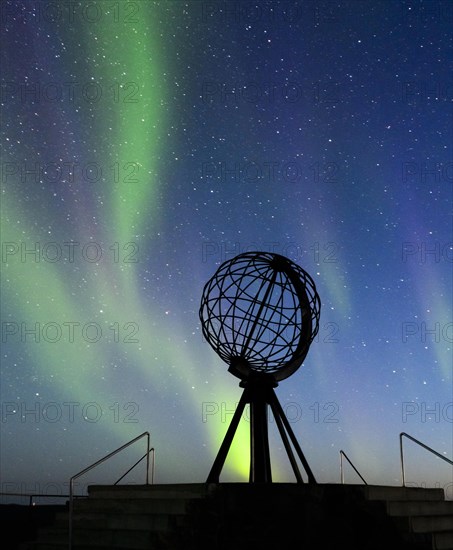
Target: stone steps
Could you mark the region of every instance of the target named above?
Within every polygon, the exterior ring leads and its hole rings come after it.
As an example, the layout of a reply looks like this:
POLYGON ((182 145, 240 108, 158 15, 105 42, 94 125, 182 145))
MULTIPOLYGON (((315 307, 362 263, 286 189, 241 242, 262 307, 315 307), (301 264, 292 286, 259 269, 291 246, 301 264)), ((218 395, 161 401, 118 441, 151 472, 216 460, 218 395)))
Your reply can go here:
POLYGON ((453 532, 448 532, 446 533, 435 533, 433 537, 433 550, 451 550, 453 547, 453 532))
POLYGON ((411 527, 414 532, 438 532, 449 531, 453 533, 453 515, 440 515, 438 516, 417 516, 411 518, 411 527))
POLYGON ((443 489, 435 489, 391 487, 369 487, 363 490, 369 500, 381 500, 385 502, 387 515, 401 520, 398 525, 403 525, 406 530, 414 535, 422 534, 431 540, 431 549, 436 550, 453 550, 453 501, 445 501, 443 489))
POLYGON ((369 500, 400 501, 444 501, 444 494, 443 489, 437 488, 404 487, 390 486, 384 486, 362 485, 356 487, 361 487, 365 496, 369 500))
MULTIPOLYGON (((183 484, 179 485, 145 485, 103 486, 93 485, 88 488, 88 498, 78 498, 73 500, 73 550, 111 549, 120 550, 145 550, 161 548, 169 532, 179 529, 184 520, 189 502, 203 497, 207 489, 206 484, 183 484)), ((69 511, 57 513, 52 529, 40 529, 36 541, 27 544, 22 550, 68 550, 68 541, 69 511)))
POLYGON ((89 498, 113 498, 117 499, 121 498, 136 499, 167 499, 165 500, 202 498, 209 493, 209 485, 202 483, 195 483, 193 484, 165 484, 143 485, 118 485, 114 486, 94 485, 88 487, 88 492, 89 498))
POLYGON ((392 516, 420 516, 443 515, 453 515, 453 501, 402 501, 394 500, 392 501, 387 501, 387 513, 392 516))
MULTIPOLYGON (((94 509, 81 514, 78 511, 73 521, 73 529, 77 530, 82 528, 88 530, 105 529, 118 530, 139 530, 166 531, 174 525, 174 520, 179 517, 175 514, 170 515, 166 513, 143 514, 137 513, 130 513, 116 514, 108 513, 94 509)), ((57 518, 54 527, 67 530, 68 526, 69 518, 67 514, 57 518)))
POLYGON ((146 499, 142 498, 133 500, 125 497, 117 498, 106 498, 91 498, 77 501, 74 508, 79 516, 96 511, 113 514, 119 513, 140 514, 184 514, 190 499, 170 499, 152 498, 146 499))
MULTIPOLYGON (((74 499, 73 534, 73 550, 218 550, 246 550, 251 547, 259 547, 263 550, 285 547, 303 547, 312 550, 328 550, 344 545, 350 550, 374 550, 387 547, 402 550, 453 550, 453 502, 447 502, 441 489, 357 485, 276 483, 270 484, 227 483, 136 486, 89 486, 87 499, 74 499)), ((68 550, 68 512, 57 514, 53 527, 40 530, 38 539, 22 550, 68 550)))

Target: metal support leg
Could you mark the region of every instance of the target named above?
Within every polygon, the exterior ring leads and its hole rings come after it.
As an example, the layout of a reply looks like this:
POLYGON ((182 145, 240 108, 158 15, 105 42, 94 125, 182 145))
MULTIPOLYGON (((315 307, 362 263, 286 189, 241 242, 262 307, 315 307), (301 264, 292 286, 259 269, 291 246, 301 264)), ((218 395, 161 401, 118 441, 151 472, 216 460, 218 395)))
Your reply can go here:
POLYGON ((295 436, 280 404, 277 398, 273 389, 271 387, 270 393, 272 394, 270 397, 271 401, 276 409, 277 413, 280 417, 287 432, 308 476, 309 483, 316 483, 315 478, 305 457, 299 444, 295 436))
POLYGON ((286 432, 281 418, 279 413, 275 406, 273 399, 270 399, 270 404, 281 438, 283 442, 294 473, 298 483, 303 483, 303 479, 298 466, 286 432))
POLYGON ((240 401, 233 416, 232 420, 217 455, 207 479, 207 483, 219 483, 219 477, 235 434, 245 407, 248 401, 248 393, 247 388, 245 388, 240 401))
POLYGON ((258 387, 250 390, 250 442, 251 454, 250 473, 249 482, 272 482, 270 455, 268 437, 268 418, 267 411, 268 405, 267 401, 266 388, 262 387, 258 387))

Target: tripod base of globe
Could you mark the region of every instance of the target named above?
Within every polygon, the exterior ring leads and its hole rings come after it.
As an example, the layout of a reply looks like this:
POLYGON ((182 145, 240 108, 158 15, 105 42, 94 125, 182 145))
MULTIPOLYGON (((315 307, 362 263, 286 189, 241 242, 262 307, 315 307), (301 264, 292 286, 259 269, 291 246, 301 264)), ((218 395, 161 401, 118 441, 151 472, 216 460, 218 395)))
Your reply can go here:
POLYGON ((305 470, 309 483, 317 483, 314 476, 274 391, 277 384, 272 378, 264 376, 255 376, 241 382, 240 386, 244 388, 241 398, 207 479, 207 483, 219 483, 219 478, 235 434, 246 405, 250 404, 250 465, 249 482, 254 483, 263 483, 272 482, 272 477, 268 433, 268 410, 270 406, 294 473, 298 483, 304 483, 293 451, 293 447, 305 470))

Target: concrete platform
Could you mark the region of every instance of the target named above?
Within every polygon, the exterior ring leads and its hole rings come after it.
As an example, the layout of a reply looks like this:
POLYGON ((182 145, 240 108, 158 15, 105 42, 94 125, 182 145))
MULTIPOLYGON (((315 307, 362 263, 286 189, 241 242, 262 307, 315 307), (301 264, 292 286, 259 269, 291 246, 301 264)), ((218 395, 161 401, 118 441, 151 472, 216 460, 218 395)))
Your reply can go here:
MULTIPOLYGON (((228 483, 210 484, 195 484, 89 486, 87 498, 74 500, 73 535, 73 550, 103 549, 128 550, 248 550, 255 547, 261 550, 292 547, 296 548, 330 550, 344 546, 351 550, 381 550, 385 548, 397 548, 401 550, 453 550, 453 502, 445 502, 442 489, 431 489, 357 485, 276 483, 270 484, 228 483)), ((43 529, 35 540, 21 550, 68 550, 68 513, 58 514, 52 528, 43 529)))

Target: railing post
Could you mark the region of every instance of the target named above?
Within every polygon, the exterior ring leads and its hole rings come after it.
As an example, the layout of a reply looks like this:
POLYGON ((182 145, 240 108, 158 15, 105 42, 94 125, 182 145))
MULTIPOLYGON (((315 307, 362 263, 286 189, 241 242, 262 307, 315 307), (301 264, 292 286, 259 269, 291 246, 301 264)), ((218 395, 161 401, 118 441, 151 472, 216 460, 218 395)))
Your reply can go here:
POLYGON ((70 479, 69 488, 69 525, 68 529, 69 543, 69 550, 72 550, 72 525, 73 503, 73 478, 70 479))
POLYGON ((147 447, 146 466, 146 485, 150 484, 149 483, 149 462, 150 444, 150 435, 148 432, 147 437, 147 447))
POLYGON ((404 432, 403 432, 399 434, 400 442, 400 458, 401 462, 402 480, 402 486, 405 487, 405 470, 404 465, 403 446, 403 438, 404 432))

